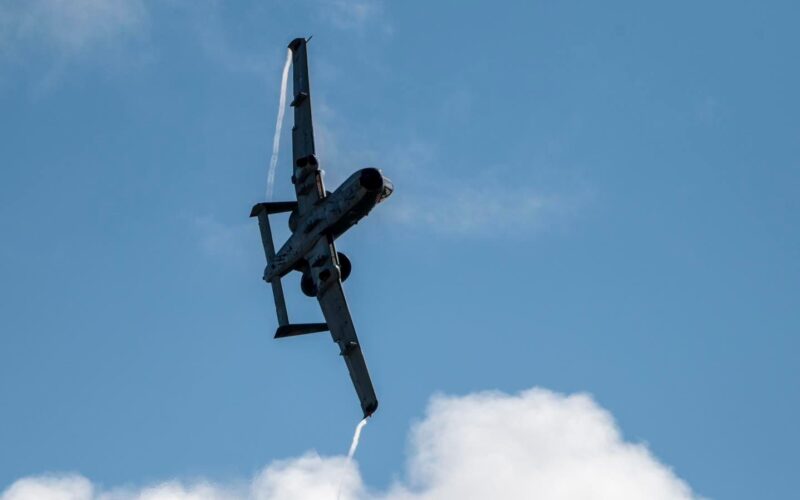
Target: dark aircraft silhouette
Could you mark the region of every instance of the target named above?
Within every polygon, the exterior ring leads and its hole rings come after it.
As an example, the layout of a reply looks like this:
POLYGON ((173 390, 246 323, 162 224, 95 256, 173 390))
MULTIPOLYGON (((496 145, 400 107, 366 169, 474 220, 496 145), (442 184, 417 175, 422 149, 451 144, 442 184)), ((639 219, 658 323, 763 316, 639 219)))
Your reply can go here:
POLYGON ((259 203, 252 208, 251 217, 258 217, 262 240, 267 262, 263 279, 271 283, 279 325, 274 338, 282 338, 329 330, 345 361, 366 418, 377 410, 378 403, 347 304, 342 285, 351 272, 351 263, 345 255, 336 251, 334 240, 355 224, 392 193, 393 187, 377 168, 365 168, 355 173, 332 193, 326 193, 318 161, 315 155, 307 58, 307 39, 297 38, 288 45, 292 53, 294 126, 292 130, 293 156, 293 174, 291 178, 295 188, 297 201, 259 203), (290 324, 280 278, 292 271, 302 272, 301 289, 305 295, 318 298, 326 323, 290 324), (290 212, 289 224, 292 234, 276 254, 275 250, 268 215, 283 212, 290 212))

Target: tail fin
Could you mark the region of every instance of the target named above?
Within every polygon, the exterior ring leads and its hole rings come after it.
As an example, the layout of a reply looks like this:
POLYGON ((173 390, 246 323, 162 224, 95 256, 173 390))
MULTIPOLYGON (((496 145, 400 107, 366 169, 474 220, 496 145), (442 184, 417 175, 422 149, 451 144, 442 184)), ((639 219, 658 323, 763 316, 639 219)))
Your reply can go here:
MULTIPOLYGON (((265 255, 268 263, 274 259, 275 255, 274 243, 269 222, 268 214, 292 210, 296 204, 295 202, 285 202, 276 204, 264 203, 254 206, 250 216, 258 216, 260 232, 265 255), (270 210, 270 208, 280 208, 282 210, 270 210), (273 205, 281 205, 277 207, 273 205)), ((276 310, 279 326, 285 326, 289 324, 288 314, 286 306, 285 299, 280 277, 275 277, 271 282, 276 310)))

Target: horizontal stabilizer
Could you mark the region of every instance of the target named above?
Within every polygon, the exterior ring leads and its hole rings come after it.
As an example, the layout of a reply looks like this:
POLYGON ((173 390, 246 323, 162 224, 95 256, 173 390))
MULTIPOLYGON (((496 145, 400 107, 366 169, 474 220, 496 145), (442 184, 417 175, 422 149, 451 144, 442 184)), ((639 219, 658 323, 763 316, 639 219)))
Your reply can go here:
POLYGON ((325 323, 304 323, 300 324, 287 324, 278 327, 274 338, 281 338, 328 331, 328 325, 325 323))
POLYGON ((271 214, 287 212, 291 212, 297 208, 297 201, 290 201, 288 202, 265 202, 254 205, 251 211, 250 217, 255 217, 264 212, 267 214, 271 214))

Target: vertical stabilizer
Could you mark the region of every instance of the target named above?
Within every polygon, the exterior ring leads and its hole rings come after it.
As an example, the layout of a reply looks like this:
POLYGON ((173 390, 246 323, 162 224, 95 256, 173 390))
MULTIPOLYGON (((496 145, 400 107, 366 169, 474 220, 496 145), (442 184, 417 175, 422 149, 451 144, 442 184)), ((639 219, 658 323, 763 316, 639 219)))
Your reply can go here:
MULTIPOLYGON (((257 213, 264 252, 268 263, 272 262, 275 256, 275 250, 267 210, 261 210, 257 213)), ((276 310, 279 326, 285 326, 289 324, 288 315, 280 277, 276 276, 271 282, 276 310)))

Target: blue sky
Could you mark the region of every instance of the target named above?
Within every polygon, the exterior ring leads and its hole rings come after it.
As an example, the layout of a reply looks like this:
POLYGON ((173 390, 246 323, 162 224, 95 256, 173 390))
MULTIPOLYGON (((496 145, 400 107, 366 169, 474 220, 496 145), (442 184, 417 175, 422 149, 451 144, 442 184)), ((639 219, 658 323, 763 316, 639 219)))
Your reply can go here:
MULTIPOLYGON (((314 450, 324 457, 344 454, 361 411, 336 348, 326 336, 274 342, 275 317, 269 290, 260 279, 264 260, 250 206, 263 198, 286 44, 294 37, 314 34, 309 51, 318 152, 330 189, 362 166, 377 165, 395 182, 396 193, 338 243, 355 265, 346 291, 381 404, 358 448, 358 473, 367 487, 381 491, 405 479, 411 430, 425 421, 429 398, 493 390, 512 395, 536 386, 561 394, 586 393, 614 419, 625 443, 642 443, 697 494, 716 499, 794 497, 799 414, 797 353, 800 321, 800 119, 797 7, 793 2, 602 2, 375 2, 364 0, 311 0, 295 2, 76 1, 0 2, 0 364, 0 490, 24 477, 50 473, 78 473, 104 488, 201 477, 222 484, 249 478, 268 464, 314 450)), ((320 313, 291 277, 286 280, 292 319, 314 321, 320 313)), ((288 165, 289 133, 283 135, 275 198, 291 197, 288 165)))

